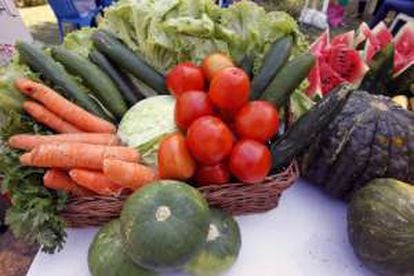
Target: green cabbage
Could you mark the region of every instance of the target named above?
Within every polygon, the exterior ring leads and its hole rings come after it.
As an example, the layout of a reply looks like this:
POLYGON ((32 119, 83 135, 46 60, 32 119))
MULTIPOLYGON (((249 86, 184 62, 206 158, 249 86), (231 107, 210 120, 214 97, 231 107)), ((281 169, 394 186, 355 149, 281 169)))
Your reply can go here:
POLYGON ((174 96, 164 95, 162 96, 156 96, 148 98, 137 103, 126 112, 119 125, 118 131, 118 135, 124 143, 131 147, 136 148, 144 158, 144 162, 150 165, 156 165, 156 159, 159 143, 165 136, 178 130, 175 123, 174 116, 175 100, 174 96))

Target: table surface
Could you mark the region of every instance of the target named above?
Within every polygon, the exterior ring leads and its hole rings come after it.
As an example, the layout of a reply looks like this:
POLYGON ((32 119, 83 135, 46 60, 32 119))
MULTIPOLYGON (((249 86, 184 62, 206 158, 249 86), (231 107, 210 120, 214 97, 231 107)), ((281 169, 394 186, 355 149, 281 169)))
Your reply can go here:
MULTIPOLYGON (((375 275, 365 269, 355 256, 347 240, 346 227, 346 206, 343 202, 331 199, 315 187, 301 180, 300 180, 283 194, 278 208, 263 214, 242 216, 236 218, 240 226, 242 237, 242 246, 238 260, 225 276, 276 275, 302 276, 322 276, 326 275, 345 276, 370 276, 375 275)), ((53 255, 38 253, 27 275, 32 276, 89 276, 87 265, 87 250, 92 239, 97 230, 95 227, 86 229, 67 229, 68 239, 63 250, 53 255)))

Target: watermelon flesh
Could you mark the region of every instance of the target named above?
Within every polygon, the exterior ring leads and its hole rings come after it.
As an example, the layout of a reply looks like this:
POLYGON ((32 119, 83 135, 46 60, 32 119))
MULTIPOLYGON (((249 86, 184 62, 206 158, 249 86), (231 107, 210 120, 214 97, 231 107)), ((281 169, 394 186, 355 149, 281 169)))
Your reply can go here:
POLYGON ((336 87, 341 84, 345 82, 346 82, 346 80, 342 78, 339 74, 334 71, 329 64, 325 62, 322 62, 319 64, 321 89, 322 95, 326 95, 336 87))
POLYGON ((350 48, 354 46, 354 43, 355 31, 352 30, 343 34, 338 35, 333 38, 331 42, 331 47, 342 46, 350 47, 350 48))
POLYGON ((309 85, 306 91, 305 91, 308 96, 312 98, 317 96, 321 96, 322 94, 322 88, 321 81, 319 64, 319 60, 317 59, 314 67, 311 71, 308 76, 309 85))
POLYGON ((367 63, 371 62, 376 53, 377 53, 383 49, 391 42, 392 42, 393 38, 392 34, 385 24, 384 22, 380 22, 371 32, 368 36, 365 49, 365 60, 367 63))
POLYGON ((362 79, 365 74, 369 69, 365 62, 361 58, 357 50, 342 46, 335 47, 337 48, 332 48, 327 55, 328 63, 333 70, 343 79, 354 85, 359 85, 362 79))
POLYGON ((398 33, 394 39, 395 43, 395 47, 394 68, 394 74, 399 75, 403 71, 404 71, 413 63, 414 59, 414 23, 412 22, 404 25, 398 33))
POLYGON ((359 45, 366 41, 369 36, 371 36, 371 30, 367 24, 368 23, 363 22, 359 25, 357 33, 355 40, 355 45, 359 45))
POLYGON ((316 56, 320 56, 321 52, 326 48, 329 46, 329 29, 327 29, 310 47, 310 52, 316 56))

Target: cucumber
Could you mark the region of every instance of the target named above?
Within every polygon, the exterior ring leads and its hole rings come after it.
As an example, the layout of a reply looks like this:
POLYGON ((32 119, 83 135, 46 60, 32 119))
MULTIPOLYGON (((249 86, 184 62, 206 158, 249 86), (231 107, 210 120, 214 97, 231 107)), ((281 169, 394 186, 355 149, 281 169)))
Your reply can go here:
POLYGON ((92 50, 89 55, 89 59, 99 67, 103 71, 109 76, 116 85, 118 89, 129 106, 133 105, 137 102, 145 98, 145 97, 138 89, 133 83, 127 74, 123 73, 120 69, 115 67, 103 54, 96 50, 92 50))
POLYGON ((306 78, 313 67, 315 63, 316 57, 309 53, 307 53, 293 59, 285 65, 275 77, 270 84, 266 89, 261 97, 262 100, 268 101, 275 105, 276 107, 281 108, 285 106, 289 99, 291 95, 295 90, 302 82, 306 78))
POLYGON ((271 81, 286 63, 289 59, 293 43, 292 37, 290 35, 275 41, 265 56, 263 60, 264 60, 258 74, 253 78, 251 86, 251 99, 255 100, 259 98, 271 81))
POLYGON ((107 31, 96 31, 92 36, 92 38, 95 48, 105 55, 111 61, 143 82, 159 94, 169 94, 167 89, 166 89, 164 76, 155 70, 121 42, 105 32, 107 31))
POLYGON ((353 91, 348 85, 344 85, 338 87, 319 102, 289 128, 287 132, 283 135, 271 145, 271 151, 273 159, 272 170, 277 170, 288 164, 297 156, 303 152, 306 148, 312 144, 322 130, 328 126, 341 111, 349 96, 353 91))
POLYGON ((51 82, 56 89, 67 94, 71 99, 75 100, 77 104, 89 111, 103 118, 108 118, 104 112, 88 95, 84 88, 77 84, 67 72, 49 56, 44 53, 39 47, 29 43, 20 41, 16 43, 16 48, 19 53, 22 60, 33 70, 40 73, 43 77, 51 82))
POLYGON ((62 64, 66 69, 66 70, 74 75, 79 76, 88 88, 92 91, 95 96, 116 118, 120 119, 127 110, 127 107, 121 95, 113 81, 96 65, 85 58, 62 47, 52 47, 52 55, 54 59, 62 64))
POLYGON ((245 71, 245 73, 249 76, 250 80, 252 76, 252 71, 254 63, 254 59, 252 55, 250 54, 248 54, 244 56, 244 57, 241 61, 239 65, 239 67, 245 71))

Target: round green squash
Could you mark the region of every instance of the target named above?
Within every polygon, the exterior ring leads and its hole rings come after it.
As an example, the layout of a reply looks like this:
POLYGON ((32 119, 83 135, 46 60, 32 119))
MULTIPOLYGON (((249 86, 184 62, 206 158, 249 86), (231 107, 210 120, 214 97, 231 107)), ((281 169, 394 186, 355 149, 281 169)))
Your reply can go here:
POLYGON ((129 257, 138 264, 144 267, 158 271, 173 270, 181 267, 191 259, 203 246, 208 232, 210 213, 207 202, 196 189, 182 182, 166 180, 152 183, 138 190, 127 199, 120 216, 122 237, 129 257))
POLYGON ((95 236, 88 253, 88 262, 89 270, 92 276, 129 276, 133 275, 148 276, 156 275, 156 273, 140 267, 137 265, 124 254, 123 249, 120 232, 120 224, 119 220, 115 220, 104 225, 95 236))
POLYGON ((377 178, 393 178, 410 183, 414 183, 414 113, 404 109, 392 101, 389 97, 372 95, 362 91, 354 91, 342 110, 321 134, 307 151, 301 162, 301 175, 311 182, 321 186, 330 194, 336 197, 349 199, 350 195, 370 181, 377 178))
POLYGON ((227 270, 233 265, 237 258, 241 247, 241 237, 239 227, 236 221, 229 215, 221 211, 212 208, 208 234, 206 239, 206 243, 200 253, 186 265, 186 271, 194 275, 201 275, 205 276, 212 275, 218 275, 227 270))
POLYGON ((354 194, 348 209, 348 232, 349 240, 356 254, 362 261, 362 262, 379 275, 414 275, 414 187, 408 184, 392 179, 377 179, 372 181, 366 186, 354 194))

